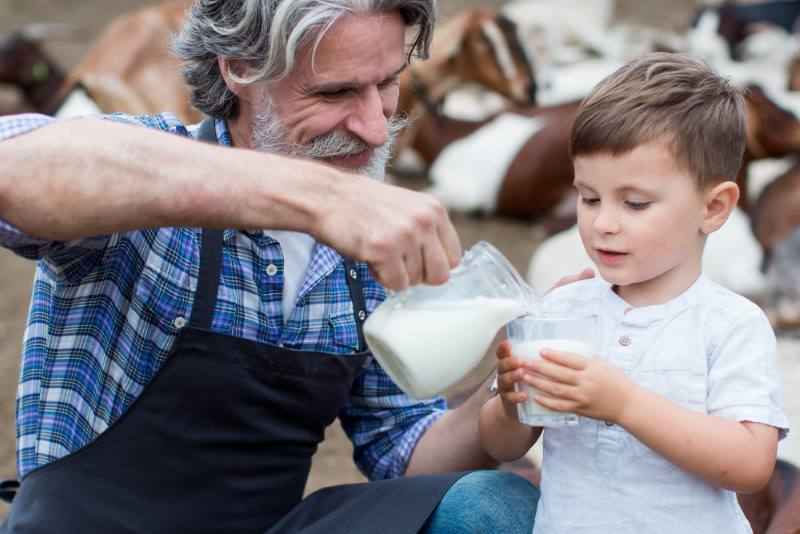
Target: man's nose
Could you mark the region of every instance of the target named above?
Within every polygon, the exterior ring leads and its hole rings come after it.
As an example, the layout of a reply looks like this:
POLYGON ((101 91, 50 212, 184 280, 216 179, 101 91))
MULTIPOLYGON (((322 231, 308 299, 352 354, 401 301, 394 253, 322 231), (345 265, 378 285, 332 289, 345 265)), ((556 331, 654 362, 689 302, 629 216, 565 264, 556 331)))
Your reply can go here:
POLYGON ((382 146, 388 140, 387 123, 387 118, 380 93, 377 88, 372 88, 363 92, 355 103, 356 107, 346 120, 344 127, 372 147, 382 146))

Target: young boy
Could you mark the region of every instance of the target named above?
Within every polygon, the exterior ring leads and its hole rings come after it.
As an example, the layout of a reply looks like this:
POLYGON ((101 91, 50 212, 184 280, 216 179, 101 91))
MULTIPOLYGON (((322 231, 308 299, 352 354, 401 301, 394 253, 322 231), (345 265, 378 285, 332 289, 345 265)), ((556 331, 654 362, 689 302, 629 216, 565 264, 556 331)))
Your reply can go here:
POLYGON ((578 193, 578 223, 583 244, 602 277, 562 286, 545 297, 542 308, 549 312, 598 314, 601 325, 594 359, 552 350, 542 350, 543 359, 523 364, 504 342, 497 351, 499 395, 485 404, 480 415, 480 436, 487 451, 499 461, 510 461, 524 454, 540 436, 542 429, 518 423, 516 405, 527 397, 514 391, 514 384, 521 381, 542 391, 534 399, 549 409, 583 415, 578 426, 548 428, 544 433, 542 480, 534 533, 751 533, 734 492, 753 492, 765 485, 775 465, 777 442, 789 430, 783 410, 774 334, 762 311, 751 302, 707 280, 700 270, 705 237, 722 226, 740 196, 735 180, 746 138, 744 102, 740 92, 696 60, 684 55, 657 53, 633 61, 599 84, 581 105, 573 124, 571 147, 578 193))

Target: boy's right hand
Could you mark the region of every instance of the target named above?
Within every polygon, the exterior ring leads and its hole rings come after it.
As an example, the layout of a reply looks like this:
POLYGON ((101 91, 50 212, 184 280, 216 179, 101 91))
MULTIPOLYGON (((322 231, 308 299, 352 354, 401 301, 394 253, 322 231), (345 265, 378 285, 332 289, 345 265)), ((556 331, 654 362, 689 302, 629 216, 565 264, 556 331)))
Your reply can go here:
POLYGON ((527 401, 527 394, 524 392, 519 392, 515 391, 515 384, 521 381, 525 373, 524 363, 521 359, 513 357, 511 351, 511 343, 506 340, 501 343, 497 348, 496 355, 498 359, 497 370, 497 380, 498 392, 500 396, 505 413, 510 418, 517 419, 517 409, 515 405, 527 401))

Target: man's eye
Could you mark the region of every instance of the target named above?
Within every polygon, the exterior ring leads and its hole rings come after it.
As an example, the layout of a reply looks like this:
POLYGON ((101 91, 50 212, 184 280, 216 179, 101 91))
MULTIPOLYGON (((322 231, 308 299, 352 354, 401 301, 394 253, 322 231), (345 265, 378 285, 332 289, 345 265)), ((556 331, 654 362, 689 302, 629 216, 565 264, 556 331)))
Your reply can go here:
POLYGON ((327 91, 323 91, 319 93, 320 96, 327 99, 333 99, 340 98, 347 94, 348 90, 346 89, 338 89, 340 90, 327 91))
POLYGON ((626 201, 626 204, 631 208, 635 210, 642 210, 647 208, 650 204, 651 203, 646 201, 642 202, 630 201, 626 201))

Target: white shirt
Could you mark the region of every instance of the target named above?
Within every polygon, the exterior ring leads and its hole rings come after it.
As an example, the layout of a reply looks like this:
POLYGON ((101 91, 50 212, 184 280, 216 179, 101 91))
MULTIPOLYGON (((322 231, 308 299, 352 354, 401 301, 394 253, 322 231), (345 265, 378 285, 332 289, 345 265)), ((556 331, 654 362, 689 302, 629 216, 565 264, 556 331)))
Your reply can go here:
POLYGON ((282 298, 284 324, 287 320, 294 308, 301 284, 304 279, 316 242, 310 235, 298 232, 290 231, 269 230, 264 233, 279 242, 284 260, 284 282, 282 298))
MULTIPOLYGON (((666 304, 633 308, 613 292, 611 286, 599 278, 566 285, 545 296, 542 309, 553 312, 598 314, 600 325, 596 353, 624 371, 635 382, 689 409, 737 420, 762 423, 780 428, 781 439, 788 431, 777 364, 777 347, 773 331, 762 311, 754 303, 709 281, 704 274, 684 293, 666 304)), ((583 417, 579 426, 545 428, 541 493, 534 529, 534 534, 583 533, 644 534, 751 533, 751 529, 738 505, 735 493, 704 482, 667 461, 617 425, 610 426, 604 422, 583 417)))

